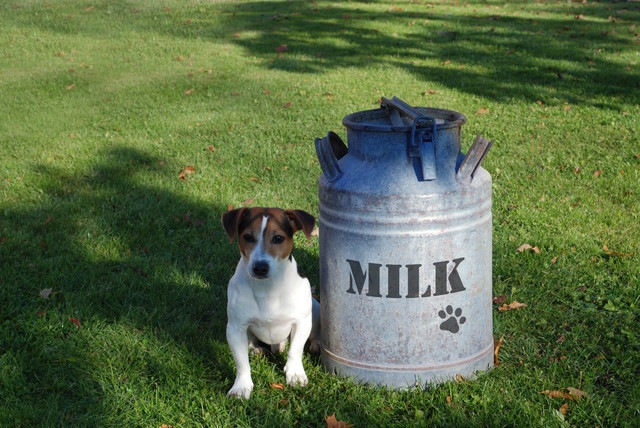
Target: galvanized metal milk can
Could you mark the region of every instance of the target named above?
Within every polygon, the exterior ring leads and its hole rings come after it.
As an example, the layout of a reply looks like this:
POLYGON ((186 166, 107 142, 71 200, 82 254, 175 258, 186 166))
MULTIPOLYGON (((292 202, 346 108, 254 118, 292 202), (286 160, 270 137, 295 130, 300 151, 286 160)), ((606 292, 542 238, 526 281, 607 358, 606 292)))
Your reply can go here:
POLYGON ((314 142, 323 173, 319 180, 320 280, 323 363, 328 370, 362 382, 399 388, 440 382, 460 375, 466 378, 493 365, 492 304, 492 244, 491 177, 480 165, 492 143, 479 136, 465 157, 461 152, 460 133, 466 118, 458 112, 431 108, 414 108, 395 97, 391 100, 383 98, 381 108, 351 114, 342 119, 347 131, 348 148, 333 131, 314 142))

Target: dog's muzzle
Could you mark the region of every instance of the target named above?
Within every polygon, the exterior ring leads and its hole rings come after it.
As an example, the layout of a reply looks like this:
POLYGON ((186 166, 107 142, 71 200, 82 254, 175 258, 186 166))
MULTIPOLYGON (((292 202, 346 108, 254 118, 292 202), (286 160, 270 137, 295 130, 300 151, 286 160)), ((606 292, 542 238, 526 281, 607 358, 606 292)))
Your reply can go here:
POLYGON ((256 261, 253 265, 251 270, 254 277, 260 279, 264 279, 268 277, 269 271, 269 266, 268 262, 264 261, 256 261))

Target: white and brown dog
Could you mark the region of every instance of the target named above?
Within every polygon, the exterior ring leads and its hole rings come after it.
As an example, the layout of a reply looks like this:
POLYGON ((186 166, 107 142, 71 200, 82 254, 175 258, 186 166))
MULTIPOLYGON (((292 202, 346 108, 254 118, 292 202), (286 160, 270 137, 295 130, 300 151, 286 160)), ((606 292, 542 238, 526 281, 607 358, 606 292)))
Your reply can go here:
POLYGON ((231 243, 238 235, 238 243, 241 255, 234 274, 229 282, 227 311, 228 319, 226 335, 236 366, 236 379, 228 395, 248 399, 253 388, 248 350, 258 349, 258 341, 271 345, 272 352, 283 352, 288 338, 290 342, 285 371, 287 384, 293 386, 305 386, 308 382, 302 362, 303 348, 311 334, 310 352, 319 352, 319 303, 312 297, 309 281, 299 275, 296 263, 292 255, 293 235, 301 229, 309 239, 315 223, 314 217, 301 210, 283 210, 276 208, 242 208, 229 211, 222 216, 222 223, 231 243))

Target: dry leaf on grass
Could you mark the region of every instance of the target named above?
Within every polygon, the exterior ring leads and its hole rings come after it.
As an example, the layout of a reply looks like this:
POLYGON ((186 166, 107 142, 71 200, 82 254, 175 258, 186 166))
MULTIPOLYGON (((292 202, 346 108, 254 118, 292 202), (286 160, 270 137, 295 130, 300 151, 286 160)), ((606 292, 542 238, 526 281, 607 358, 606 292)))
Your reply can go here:
POLYGON ((624 253, 610 250, 607 245, 603 245, 602 249, 604 250, 605 255, 613 257, 632 257, 634 253, 624 253))
POLYGON ((504 304, 497 309, 500 311, 507 311, 515 309, 523 308, 529 306, 526 304, 524 304, 514 300, 512 303, 508 304, 504 304))
POLYGON ((546 390, 539 392, 552 398, 561 398, 569 400, 579 401, 584 398, 588 398, 588 394, 576 388, 570 387, 565 388, 565 390, 546 390))
POLYGON ((540 249, 536 246, 531 246, 530 244, 526 244, 526 243, 521 245, 515 250, 520 253, 527 251, 531 251, 537 254, 541 253, 540 252, 540 249))
POLYGON ((337 419, 334 412, 334 414, 326 418, 327 428, 349 428, 353 426, 352 424, 346 423, 347 422, 337 420, 337 419))
POLYGON ((495 340, 495 336, 494 339, 494 366, 498 366, 500 365, 498 356, 499 352, 504 340, 504 336, 502 336, 499 340, 495 340))
POLYGON ((284 390, 285 388, 285 386, 281 383, 271 383, 270 386, 272 389, 279 390, 284 390))
POLYGON ((196 168, 188 165, 180 172, 179 177, 180 180, 186 180, 186 176, 188 175, 196 172, 196 168))
POLYGON ((578 401, 582 399, 583 398, 588 398, 588 394, 576 388, 570 387, 566 387, 567 390, 574 400, 578 401))
POLYGON ((494 296, 493 299, 493 303, 497 305, 501 305, 506 302, 507 297, 503 294, 504 295, 494 296))
POLYGON ((566 415, 568 411, 568 407, 569 407, 568 403, 564 403, 559 409, 560 412, 564 415, 566 415))

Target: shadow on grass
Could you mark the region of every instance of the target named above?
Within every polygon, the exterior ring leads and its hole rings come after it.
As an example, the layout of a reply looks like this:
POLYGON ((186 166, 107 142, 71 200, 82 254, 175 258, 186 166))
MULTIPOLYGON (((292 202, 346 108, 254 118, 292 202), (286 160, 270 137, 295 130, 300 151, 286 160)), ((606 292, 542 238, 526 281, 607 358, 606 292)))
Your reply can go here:
POLYGON ((16 25, 65 33, 108 34, 116 26, 140 33, 142 39, 152 33, 187 39, 225 41, 244 48, 247 59, 267 68, 298 73, 321 74, 339 68, 379 69, 387 66, 406 70, 420 80, 469 95, 504 101, 515 99, 553 104, 566 102, 615 109, 618 103, 640 104, 640 84, 633 60, 615 59, 639 38, 635 24, 640 18, 640 6, 632 2, 597 2, 561 4, 541 7, 521 0, 522 10, 503 12, 510 2, 493 2, 479 10, 448 5, 446 11, 434 4, 420 2, 395 5, 372 1, 346 3, 337 1, 316 2, 296 1, 256 1, 213 4, 175 10, 162 6, 139 8, 129 2, 77 9, 77 16, 54 18, 55 8, 44 8, 50 19, 16 18, 16 25), (83 16, 89 13, 106 15, 102 25, 97 28, 82 26, 83 16))
MULTIPOLYGON (((234 369, 225 338, 226 314, 226 286, 238 260, 237 248, 229 244, 218 219, 226 207, 196 203, 184 196, 147 184, 150 178, 168 175, 163 160, 131 148, 116 148, 106 151, 93 167, 81 173, 73 173, 43 165, 39 166, 43 203, 32 208, 18 208, 4 211, 0 255, 12 260, 21 259, 20 265, 7 270, 0 293, 2 304, 0 354, 9 381, 0 387, 0 391, 7 404, 2 421, 28 425, 45 418, 73 423, 90 423, 110 417, 109 412, 127 405, 127 389, 135 391, 140 382, 156 382, 168 390, 176 387, 174 379, 206 377, 197 380, 214 395, 225 394, 234 377, 234 369), (123 401, 108 408, 107 402, 123 401), (139 379, 133 379, 131 373, 140 373, 139 379), (21 419, 32 413, 33 419, 21 419), (163 351, 176 355, 161 355, 163 351)), ((313 257, 301 254, 309 270, 318 263, 313 257)))
POLYGON ((640 101, 640 83, 628 65, 611 59, 611 55, 628 48, 630 41, 637 38, 632 25, 640 16, 640 7, 629 3, 593 2, 577 7, 557 7, 551 12, 535 15, 535 8, 523 1, 523 10, 529 9, 536 18, 501 15, 501 2, 496 3, 491 14, 469 10, 459 14, 443 14, 428 4, 414 6, 410 12, 398 7, 379 5, 375 8, 365 1, 361 8, 339 2, 317 4, 304 1, 278 2, 236 2, 225 7, 229 15, 227 37, 246 50, 249 56, 264 59, 265 67, 295 72, 320 73, 343 67, 367 68, 388 66, 407 70, 420 79, 471 95, 506 101, 513 98, 550 103, 568 102, 615 108, 602 98, 617 98, 631 105, 640 101), (281 47, 286 45, 286 52, 275 52, 281 47))
MULTIPOLYGON (((176 349, 196 366, 204 365, 212 383, 226 391, 226 379, 234 377, 225 355, 216 355, 216 350, 224 350, 226 317, 226 280, 232 272, 237 257, 233 248, 220 250, 218 246, 229 245, 218 223, 223 207, 195 203, 183 196, 140 182, 141 177, 163 173, 162 160, 133 149, 117 148, 107 152, 95 166, 85 173, 78 175, 40 165, 42 203, 32 208, 18 208, 4 212, 1 254, 22 262, 5 273, 20 273, 3 279, 1 320, 5 334, 0 339, 3 366, 13 368, 8 382, 1 387, 5 411, 20 409, 12 421, 21 424, 19 416, 47 414, 52 420, 69 418, 69 422, 101 420, 103 402, 110 399, 108 389, 119 383, 126 387, 126 374, 118 381, 105 379, 121 359, 134 365, 149 378, 161 382, 177 367, 158 367, 164 362, 151 351, 144 353, 145 343, 166 342, 169 353, 176 349), (52 294, 41 298, 40 291, 48 289, 52 294)), ((177 355, 164 360, 180 359, 177 355)))

